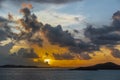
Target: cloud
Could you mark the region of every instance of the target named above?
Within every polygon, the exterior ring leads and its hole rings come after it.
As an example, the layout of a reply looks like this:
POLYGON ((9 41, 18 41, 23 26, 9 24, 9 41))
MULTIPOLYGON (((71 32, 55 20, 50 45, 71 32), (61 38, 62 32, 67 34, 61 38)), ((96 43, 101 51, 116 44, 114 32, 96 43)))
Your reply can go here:
POLYGON ((99 47, 90 43, 87 43, 81 40, 78 44, 77 42, 76 45, 69 48, 70 52, 82 54, 80 53, 89 52, 100 50, 99 49, 99 47))
POLYGON ((118 11, 114 13, 112 17, 114 20, 120 20, 120 11, 118 11))
MULTIPOLYGON (((31 1, 31 2, 44 3, 49 3, 58 4, 62 4, 72 2, 81 1, 83 0, 18 0, 20 1, 15 0, 12 2, 18 2, 16 3, 21 2, 19 3, 24 2, 31 1)), ((9 1, 7 0, 1 0, 1 2, 5 1, 9 1)), ((12 1, 13 0, 11 0, 11 1, 12 1)))
POLYGON ((89 53, 85 52, 81 53, 80 55, 83 60, 87 60, 92 59, 89 55, 89 53))
POLYGON ((105 45, 109 44, 113 45, 111 44, 117 44, 117 43, 120 39, 120 37, 119 39, 120 34, 116 33, 119 29, 114 30, 114 27, 105 27, 99 28, 87 27, 85 31, 85 36, 88 37, 91 41, 93 43, 97 45, 103 45, 107 44, 105 45))
POLYGON ((73 29, 74 33, 78 34, 79 32, 79 30, 74 29, 74 31, 73 29))
POLYGON ((7 38, 7 39, 0 42, 0 46, 4 46, 12 42, 13 41, 9 38, 7 38))
MULTIPOLYGON (((63 4, 75 2, 81 1, 83 0, 18 0, 20 1, 16 0, 12 1, 14 0, 0 0, 0 8, 2 8, 8 5, 3 5, 5 1, 6 4, 6 2, 11 3, 16 6, 20 6, 21 4, 26 2, 27 3, 37 3, 44 4, 42 3, 51 4, 63 4)), ((29 6, 30 8, 30 5, 29 6)))
POLYGON ((69 26, 79 24, 81 23, 82 24, 84 20, 85 22, 85 16, 81 15, 76 15, 63 13, 59 13, 53 10, 47 11, 49 10, 42 10, 44 11, 36 12, 37 17, 38 15, 38 20, 43 22, 45 25, 47 23, 52 25, 53 26, 59 25, 60 24, 64 27, 65 26, 69 26), (77 17, 77 21, 76 19, 77 17))
POLYGON ((38 55, 35 53, 34 53, 33 49, 27 49, 21 48, 17 53, 13 53, 12 56, 17 56, 25 58, 38 58, 38 55))
POLYGON ((68 53, 60 54, 55 54, 53 53, 54 58, 57 60, 69 60, 74 59, 74 56, 73 55, 68 53))
POLYGON ((8 20, 0 16, 0 23, 8 21, 8 20))
POLYGON ((67 31, 63 31, 61 26, 59 25, 56 27, 52 27, 51 25, 47 24, 42 28, 42 29, 46 37, 47 39, 48 37, 49 42, 53 44, 57 44, 61 46, 70 46, 75 45, 74 39, 71 35, 71 33, 70 35, 67 31))
POLYGON ((113 57, 118 58, 120 58, 120 51, 117 49, 115 49, 113 48, 111 53, 113 57))
MULTIPOLYGON (((49 45, 49 47, 47 46, 47 49, 52 45, 56 45, 58 47, 56 52, 59 52, 59 48, 67 48, 71 54, 66 53, 62 54, 56 53, 50 51, 50 53, 56 59, 61 59, 59 60, 65 59, 70 60, 68 59, 73 59, 76 57, 71 53, 78 55, 80 55, 81 58, 86 60, 91 59, 91 57, 89 53, 96 51, 97 51, 101 48, 100 47, 104 45, 104 46, 108 45, 112 46, 118 44, 120 40, 120 31, 119 33, 120 28, 119 11, 114 14, 113 15, 113 23, 109 26, 103 26, 100 28, 95 28, 94 26, 90 25, 85 28, 84 32, 84 36, 90 40, 89 42, 85 42, 84 40, 80 39, 75 39, 73 35, 69 32, 71 31, 63 30, 63 29, 61 25, 53 26, 48 23, 44 24, 42 22, 38 21, 38 17, 33 13, 32 14, 30 8, 26 7, 24 7, 20 10, 23 15, 24 16, 13 24, 20 24, 20 27, 19 25, 17 26, 13 25, 11 26, 7 24, 0 29, 0 36, 2 36, 1 40, 5 40, 8 37, 13 40, 14 45, 13 48, 18 44, 17 46, 20 46, 20 44, 24 44, 19 42, 23 41, 25 44, 25 46, 29 46, 30 48, 30 49, 22 47, 21 47, 18 49, 18 53, 13 54, 11 55, 19 56, 25 58, 38 58, 38 56, 36 54, 31 48, 33 48, 32 45, 36 45, 40 47, 38 48, 43 48, 45 47, 43 55, 46 53, 44 52, 49 52, 49 50, 46 50, 46 47, 43 45, 49 45), (21 32, 19 33, 13 32, 12 29, 19 29, 17 30, 21 32), (80 53, 78 54, 75 53, 80 53)), ((79 17, 73 16, 71 18, 70 14, 69 16, 65 15, 66 16, 62 16, 62 14, 59 15, 57 12, 54 16, 53 12, 51 15, 56 18, 59 19, 65 19, 74 23, 74 21, 76 22, 80 22, 79 17)), ((110 53, 114 56, 119 56, 118 52, 115 50, 113 50, 113 53, 110 53)), ((73 31, 76 33, 80 33, 80 31, 76 30, 73 31)), ((56 20, 50 19, 54 21, 56 20)), ((12 23, 14 22, 10 22, 8 23, 12 23)))
POLYGON ((24 40, 20 40, 20 41, 14 43, 13 41, 13 45, 14 44, 10 50, 10 54, 16 53, 17 52, 22 48, 27 49, 27 50, 31 48, 30 43, 29 45, 28 41, 24 40))
POLYGON ((12 43, 10 43, 4 46, 0 46, 0 54, 5 55, 9 55, 10 51, 10 50, 14 44, 12 43))
POLYGON ((35 14, 33 13, 32 15, 30 9, 25 7, 25 8, 20 9, 20 11, 23 15, 23 19, 22 17, 19 21, 19 25, 20 23, 22 27, 22 30, 18 25, 17 29, 18 28, 19 31, 20 29, 20 33, 16 35, 18 36, 14 37, 17 39, 14 39, 18 42, 21 40, 25 40, 30 44, 39 44, 37 45, 42 46, 42 40, 40 36, 40 32, 39 34, 40 28, 44 25, 42 23, 37 21, 37 18, 35 14))
POLYGON ((84 33, 86 37, 88 37, 91 41, 93 43, 97 45, 108 45, 106 44, 111 45, 117 44, 120 40, 119 36, 120 38, 120 31, 119 33, 120 27, 120 17, 119 19, 120 15, 120 12, 118 11, 114 13, 113 16, 113 21, 111 25, 109 26, 103 26, 100 28, 96 28, 91 25, 90 25, 85 29, 85 33, 84 33))
POLYGON ((5 40, 7 35, 6 32, 5 32, 2 30, 0 30, 0 34, 1 38, 0 36, 0 41, 3 40, 5 40))
POLYGON ((30 0, 33 1, 46 3, 51 3, 60 4, 72 2, 81 1, 83 0, 30 0))

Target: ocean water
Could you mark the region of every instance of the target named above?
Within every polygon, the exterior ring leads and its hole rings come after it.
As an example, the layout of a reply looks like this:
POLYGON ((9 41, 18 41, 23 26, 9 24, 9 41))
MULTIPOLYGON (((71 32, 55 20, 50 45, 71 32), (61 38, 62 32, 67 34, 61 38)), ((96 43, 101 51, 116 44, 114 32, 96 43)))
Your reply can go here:
POLYGON ((28 68, 9 68, 7 69, 4 68, 0 69, 0 80, 120 80, 120 70, 108 70, 92 71, 78 71, 80 70, 76 71, 64 70, 46 69, 42 69, 28 68))

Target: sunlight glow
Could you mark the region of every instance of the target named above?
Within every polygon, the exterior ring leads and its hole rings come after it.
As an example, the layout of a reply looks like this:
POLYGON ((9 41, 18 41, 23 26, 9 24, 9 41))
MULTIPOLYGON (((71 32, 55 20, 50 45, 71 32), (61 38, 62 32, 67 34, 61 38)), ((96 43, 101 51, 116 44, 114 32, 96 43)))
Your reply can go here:
POLYGON ((44 59, 44 63, 50 64, 51 63, 51 59, 44 59))

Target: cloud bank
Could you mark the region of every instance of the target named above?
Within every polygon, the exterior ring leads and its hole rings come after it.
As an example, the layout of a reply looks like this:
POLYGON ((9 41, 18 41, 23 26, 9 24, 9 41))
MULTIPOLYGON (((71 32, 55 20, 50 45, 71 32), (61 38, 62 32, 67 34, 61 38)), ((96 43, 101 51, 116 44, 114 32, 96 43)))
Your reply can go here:
MULTIPOLYGON (((120 11, 115 12, 112 17, 113 19, 113 21, 111 25, 110 26, 104 25, 106 26, 101 26, 101 28, 97 28, 92 25, 88 25, 87 28, 84 29, 84 36, 89 39, 89 42, 86 42, 81 39, 77 39, 68 31, 63 30, 61 25, 55 26, 53 26, 47 23, 45 24, 41 23, 43 22, 38 21, 38 17, 33 13, 31 13, 31 5, 30 5, 26 7, 22 7, 20 10, 20 12, 23 16, 22 18, 15 21, 13 17, 13 19, 9 19, 7 20, 3 18, 0 18, 0 22, 4 24, 0 26, 0 36, 2 36, 0 39, 0 41, 6 41, 7 38, 11 39, 11 41, 16 47, 16 44, 21 44, 26 43, 23 45, 28 46, 30 46, 30 48, 26 49, 20 48, 17 53, 14 53, 14 55, 26 58, 38 58, 42 57, 35 53, 35 48, 34 48, 31 46, 36 45, 40 47, 41 48, 45 48, 46 50, 50 47, 48 46, 47 48, 43 46, 47 45, 48 44, 44 42, 48 42, 50 46, 51 45, 55 45, 59 46, 59 48, 64 48, 67 50, 68 48, 68 53, 63 54, 55 53, 54 52, 55 48, 53 51, 53 53, 47 55, 55 58, 53 59, 67 59, 67 60, 71 59, 75 59, 76 57, 74 54, 81 56, 80 60, 81 59, 83 59, 87 60, 92 58, 89 53, 95 52, 96 51, 100 51, 101 46, 107 46, 111 51, 111 53, 114 57, 119 58, 119 50, 114 48, 114 46, 119 45, 120 37, 120 11), (16 26, 12 25, 11 27, 10 23, 16 24, 20 24, 16 26), (22 41, 24 43, 19 43, 22 41), (13 31, 16 30, 16 32, 13 31), (18 32, 20 33, 17 33, 18 32)), ((79 32, 80 31, 74 30, 74 31, 77 35, 79 32)), ((77 18, 76 18, 77 20, 79 19, 77 18)), ((56 50, 60 51, 58 49, 56 50)), ((44 52, 43 54, 45 54, 44 52)), ((47 56, 46 54, 45 56, 47 56)), ((47 3, 47 0, 46 1, 47 3)))

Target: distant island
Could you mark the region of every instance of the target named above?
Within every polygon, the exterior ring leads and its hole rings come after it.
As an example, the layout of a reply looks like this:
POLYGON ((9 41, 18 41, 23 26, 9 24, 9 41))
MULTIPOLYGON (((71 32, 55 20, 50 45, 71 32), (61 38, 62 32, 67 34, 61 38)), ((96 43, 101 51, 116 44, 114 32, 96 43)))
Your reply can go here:
POLYGON ((54 66, 48 66, 44 67, 36 66, 31 66, 27 65, 29 66, 25 65, 4 65, 0 66, 0 68, 51 68, 60 69, 58 68, 62 69, 62 68, 54 66))
POLYGON ((0 68, 39 68, 41 67, 35 66, 30 66, 18 65, 2 65, 4 66, 0 66, 0 68))
POLYGON ((93 66, 83 67, 81 67, 73 69, 69 69, 72 70, 120 70, 120 65, 115 64, 111 62, 107 62, 109 63, 99 64, 93 66))
POLYGON ((37 68, 45 69, 58 70, 68 70, 68 68, 64 68, 53 66, 39 67, 41 66, 32 66, 20 65, 4 65, 0 66, 0 68, 35 68, 39 69, 37 68))
POLYGON ((51 66, 45 67, 33 66, 20 65, 4 65, 0 66, 0 68, 55 68, 53 67, 49 67, 51 66))

